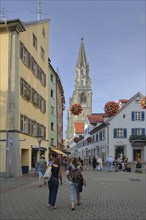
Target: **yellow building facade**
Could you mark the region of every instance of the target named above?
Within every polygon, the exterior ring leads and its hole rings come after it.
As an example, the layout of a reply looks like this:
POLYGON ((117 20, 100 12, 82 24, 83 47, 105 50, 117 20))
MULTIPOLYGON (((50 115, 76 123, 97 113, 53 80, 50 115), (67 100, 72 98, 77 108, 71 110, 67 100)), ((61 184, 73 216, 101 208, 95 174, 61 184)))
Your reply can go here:
POLYGON ((46 107, 48 102, 48 36, 49 20, 44 20, 35 22, 23 23, 18 19, 14 20, 4 21, 0 22, 0 172, 7 176, 19 176, 26 172, 26 169, 31 170, 34 165, 34 161, 39 159, 39 155, 43 153, 48 160, 48 108, 46 107), (38 143, 37 136, 42 136, 41 146, 38 143))

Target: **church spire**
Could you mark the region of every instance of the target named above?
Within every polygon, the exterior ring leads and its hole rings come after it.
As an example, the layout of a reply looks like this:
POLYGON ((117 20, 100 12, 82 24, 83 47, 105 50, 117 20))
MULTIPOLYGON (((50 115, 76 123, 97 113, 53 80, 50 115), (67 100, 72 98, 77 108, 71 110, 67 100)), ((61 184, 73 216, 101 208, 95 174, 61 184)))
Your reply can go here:
POLYGON ((86 68, 88 66, 87 63, 85 51, 84 46, 83 38, 82 36, 81 40, 79 52, 78 58, 76 66, 79 67, 85 67, 86 68))
POLYGON ((73 116, 68 109, 68 112, 66 136, 66 140, 68 141, 69 145, 72 145, 72 141, 74 137, 75 133, 75 126, 74 128, 75 122, 79 122, 84 124, 86 116, 87 115, 91 115, 92 109, 92 94, 91 79, 89 75, 89 66, 87 63, 85 51, 84 47, 83 38, 81 38, 79 53, 76 65, 75 64, 74 77, 74 89, 72 97, 69 100, 69 108, 74 104, 76 103, 81 104, 83 110, 81 114, 78 116, 73 116))

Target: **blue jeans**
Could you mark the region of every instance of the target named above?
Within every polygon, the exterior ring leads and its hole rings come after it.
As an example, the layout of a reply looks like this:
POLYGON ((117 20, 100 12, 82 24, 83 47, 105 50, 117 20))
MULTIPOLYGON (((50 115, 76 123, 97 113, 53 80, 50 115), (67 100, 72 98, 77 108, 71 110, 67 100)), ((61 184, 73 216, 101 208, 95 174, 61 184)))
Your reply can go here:
POLYGON ((45 175, 45 170, 39 170, 38 173, 39 173, 39 177, 43 177, 44 173, 45 175))
POLYGON ((70 200, 71 202, 75 202, 76 198, 78 199, 76 200, 80 200, 80 196, 79 187, 78 188, 79 183, 74 183, 71 181, 69 181, 69 186, 70 196, 70 200))
POLYGON ((57 195, 59 184, 59 180, 56 178, 52 177, 50 181, 48 181, 49 195, 48 199, 48 203, 52 206, 54 206, 56 201, 57 195))

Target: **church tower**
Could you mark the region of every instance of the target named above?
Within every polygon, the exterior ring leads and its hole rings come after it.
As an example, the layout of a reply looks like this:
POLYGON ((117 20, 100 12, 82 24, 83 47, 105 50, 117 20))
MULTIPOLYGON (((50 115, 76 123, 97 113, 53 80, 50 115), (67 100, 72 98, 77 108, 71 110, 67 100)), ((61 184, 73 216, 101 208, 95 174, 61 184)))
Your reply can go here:
POLYGON ((81 38, 79 53, 76 65, 75 64, 74 83, 74 89, 72 97, 70 97, 69 102, 69 108, 67 114, 67 121, 66 140, 68 144, 72 139, 74 136, 74 123, 77 122, 82 122, 84 126, 84 124, 86 115, 91 115, 92 109, 92 95, 91 80, 89 74, 89 66, 87 62, 85 51, 83 38, 81 38), (70 107, 76 103, 77 103, 81 105, 83 110, 81 114, 77 116, 74 116, 74 115, 70 113, 70 107))

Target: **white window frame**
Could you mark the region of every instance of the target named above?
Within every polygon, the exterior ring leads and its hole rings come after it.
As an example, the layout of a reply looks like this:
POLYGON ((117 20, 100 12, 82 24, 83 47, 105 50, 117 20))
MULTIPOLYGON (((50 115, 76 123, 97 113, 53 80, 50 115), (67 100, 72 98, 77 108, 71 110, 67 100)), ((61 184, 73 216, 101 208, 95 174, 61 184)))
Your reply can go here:
POLYGON ((117 132, 116 135, 117 133, 116 138, 124 138, 124 129, 122 128, 117 128, 117 132))
POLYGON ((142 129, 140 128, 135 128, 135 135, 142 135, 142 129))
POLYGON ((138 112, 135 112, 134 117, 135 117, 135 121, 141 121, 142 119, 142 117, 140 116, 142 116, 140 111, 136 111, 138 112))

